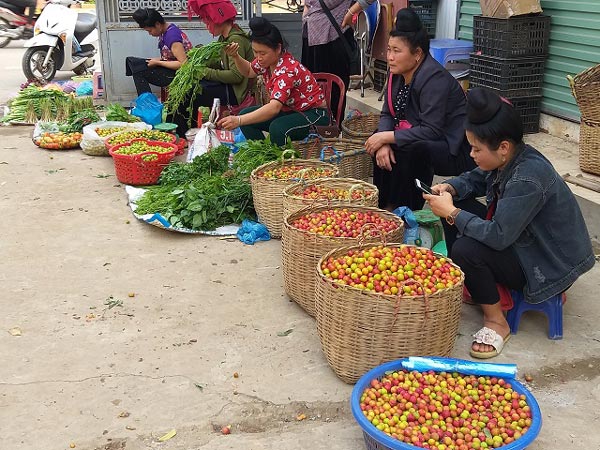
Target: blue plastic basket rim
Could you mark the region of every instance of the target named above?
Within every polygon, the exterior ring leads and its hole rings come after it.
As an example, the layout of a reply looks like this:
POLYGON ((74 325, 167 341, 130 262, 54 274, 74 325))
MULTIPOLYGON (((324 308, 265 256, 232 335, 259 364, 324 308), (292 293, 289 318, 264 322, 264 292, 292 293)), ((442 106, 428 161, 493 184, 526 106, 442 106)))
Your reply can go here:
MULTIPOLYGON (((404 363, 409 360, 406 358, 383 364, 372 369, 366 373, 358 380, 353 389, 351 397, 351 407, 352 413, 355 419, 364 432, 380 444, 387 446, 391 450, 414 450, 420 448, 409 444, 405 443, 389 436, 372 425, 366 418, 360 408, 360 398, 364 390, 370 383, 373 379, 382 377, 385 373, 394 371, 404 369, 404 363)), ((520 438, 507 445, 496 448, 499 450, 519 450, 524 449, 532 443, 538 435, 541 429, 542 423, 542 417, 540 408, 535 398, 526 387, 515 379, 511 379, 510 383, 513 390, 526 396, 526 400, 532 412, 532 423, 528 431, 520 438)), ((452 358, 431 357, 432 360, 444 362, 454 362, 460 360, 452 358)), ((479 375, 474 371, 469 375, 479 375)))

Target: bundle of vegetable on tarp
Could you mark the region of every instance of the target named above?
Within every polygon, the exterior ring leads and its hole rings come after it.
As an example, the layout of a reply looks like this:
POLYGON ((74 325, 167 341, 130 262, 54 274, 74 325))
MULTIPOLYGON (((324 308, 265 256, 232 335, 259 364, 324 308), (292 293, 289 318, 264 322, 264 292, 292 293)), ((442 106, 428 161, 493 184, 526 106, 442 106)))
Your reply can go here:
POLYGON ((221 53, 225 46, 223 42, 215 41, 200 47, 196 47, 190 50, 187 55, 187 59, 177 71, 173 80, 169 85, 169 94, 165 104, 167 113, 171 114, 175 113, 182 104, 187 101, 187 111, 189 119, 188 125, 191 125, 191 118, 194 117, 193 104, 194 99, 202 92, 202 85, 198 82, 203 79, 206 73, 207 65, 211 62, 218 61, 221 57, 221 53))
POLYGON ((226 146, 219 146, 187 163, 172 162, 163 170, 158 185, 143 189, 127 187, 131 207, 136 217, 154 225, 174 231, 189 233, 220 234, 234 234, 238 227, 221 228, 233 224, 239 224, 245 219, 254 219, 255 215, 252 198, 252 192, 248 177, 252 170, 264 163, 282 158, 283 152, 292 145, 281 148, 267 140, 261 141, 247 141, 241 144, 233 160, 233 167, 229 167, 228 161, 230 148, 226 146))

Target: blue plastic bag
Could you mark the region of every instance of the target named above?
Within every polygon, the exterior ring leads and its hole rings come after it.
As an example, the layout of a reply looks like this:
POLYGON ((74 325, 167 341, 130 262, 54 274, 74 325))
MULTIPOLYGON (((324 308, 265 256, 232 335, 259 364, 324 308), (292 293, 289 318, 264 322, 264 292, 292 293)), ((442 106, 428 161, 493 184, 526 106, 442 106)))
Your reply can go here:
POLYGON ((162 122, 163 105, 155 95, 149 92, 141 94, 135 101, 135 106, 131 113, 139 118, 146 123, 154 126, 162 122))
POLYGON ((92 95, 93 93, 93 82, 88 80, 81 83, 79 85, 75 90, 77 96, 83 96, 92 95))
POLYGON ((406 207, 398 207, 392 213, 403 219, 405 224, 404 235, 404 239, 403 243, 407 244, 408 243, 413 244, 419 237, 419 226, 415 216, 410 208, 406 207))
POLYGON ((266 241, 271 239, 270 234, 266 226, 260 223, 245 219, 242 224, 237 233, 237 238, 242 242, 246 244, 252 245, 258 241, 266 241))

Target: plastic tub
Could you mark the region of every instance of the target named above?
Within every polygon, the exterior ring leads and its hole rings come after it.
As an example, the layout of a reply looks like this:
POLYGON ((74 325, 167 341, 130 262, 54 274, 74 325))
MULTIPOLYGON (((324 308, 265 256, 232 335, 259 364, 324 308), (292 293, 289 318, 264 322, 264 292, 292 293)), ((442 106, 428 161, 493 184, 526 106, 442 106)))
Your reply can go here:
POLYGON ((516 366, 505 364, 493 364, 474 362, 451 358, 427 357, 429 358, 407 358, 390 362, 376 367, 366 373, 358 380, 351 394, 351 410, 355 419, 362 428, 367 450, 414 450, 421 448, 397 440, 380 431, 367 420, 360 408, 360 399, 364 391, 370 384, 373 379, 380 378, 388 372, 396 371, 404 369, 409 371, 413 370, 424 371, 428 370, 457 372, 472 375, 483 375, 498 376, 508 380, 514 391, 525 396, 532 413, 532 422, 530 428, 523 436, 511 443, 497 448, 501 450, 519 450, 524 449, 532 443, 539 434, 542 424, 542 415, 537 401, 527 388, 512 377, 511 368, 516 372, 516 366), (488 368, 506 369, 504 373, 498 373, 488 368), (410 365, 416 360, 418 369, 410 365), (438 366, 450 365, 449 368, 440 369, 438 366))

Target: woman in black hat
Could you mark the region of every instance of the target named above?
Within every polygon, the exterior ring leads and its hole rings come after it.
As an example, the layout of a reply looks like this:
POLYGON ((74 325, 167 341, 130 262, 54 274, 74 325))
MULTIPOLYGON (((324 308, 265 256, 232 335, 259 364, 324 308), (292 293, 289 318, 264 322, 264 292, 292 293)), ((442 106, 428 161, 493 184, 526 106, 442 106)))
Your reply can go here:
POLYGON ((377 132, 366 141, 366 149, 374 158, 374 182, 380 190, 379 204, 381 208, 392 210, 399 206, 407 206, 414 210, 421 209, 424 203, 421 193, 415 186, 415 177, 430 186, 434 174, 447 176, 457 175, 476 166, 469 156, 469 147, 464 135, 464 126, 466 99, 461 86, 429 53, 429 37, 419 18, 413 10, 406 8, 397 13, 395 29, 391 32, 388 44, 387 57, 390 72, 388 86, 377 132))
POLYGON ((519 113, 507 102, 488 90, 476 87, 468 95, 466 135, 471 146, 471 155, 479 167, 432 188, 441 195, 424 195, 434 213, 445 219, 445 237, 450 256, 461 268, 465 275, 465 283, 474 302, 481 305, 483 312, 483 327, 475 334, 470 353, 475 358, 490 358, 499 354, 510 335, 509 326, 503 314, 497 285, 523 292, 528 303, 540 303, 562 293, 570 287, 580 275, 588 271, 595 262, 589 235, 577 201, 564 181, 545 157, 532 147, 523 143, 523 126, 519 113), (481 196, 487 196, 487 207, 475 200, 481 196))

